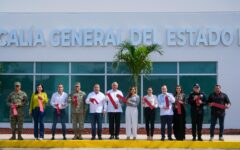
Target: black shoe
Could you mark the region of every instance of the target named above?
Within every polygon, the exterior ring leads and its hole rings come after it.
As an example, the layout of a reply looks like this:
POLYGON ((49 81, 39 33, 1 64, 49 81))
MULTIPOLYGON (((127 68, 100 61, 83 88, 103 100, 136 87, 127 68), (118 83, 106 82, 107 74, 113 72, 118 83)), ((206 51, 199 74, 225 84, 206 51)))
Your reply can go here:
POLYGON ((8 140, 16 140, 16 136, 14 135, 8 140))
POLYGON ((117 139, 118 141, 119 137, 118 135, 114 137, 116 138, 114 139, 117 139))
POLYGON ((112 134, 109 139, 114 139, 114 136, 112 134))
POLYGON ((193 137, 192 141, 196 141, 196 139, 197 138, 193 137))
POLYGON ((64 135, 63 140, 67 140, 67 139, 64 135))
POLYGON ((23 137, 20 135, 18 135, 18 140, 23 140, 23 137))
POLYGON ((204 140, 200 137, 199 139, 198 137, 198 141, 202 141, 204 140))
POLYGON ((166 138, 161 138, 161 141, 164 141, 165 139, 166 138))
POLYGON ((95 137, 92 137, 91 140, 95 140, 95 137))
POLYGON ((171 137, 167 139, 170 141, 174 141, 173 140, 171 137))
POLYGON ((51 140, 55 140, 55 139, 54 135, 51 139, 51 140))
POLYGON ((102 137, 98 137, 99 140, 102 140, 102 137))

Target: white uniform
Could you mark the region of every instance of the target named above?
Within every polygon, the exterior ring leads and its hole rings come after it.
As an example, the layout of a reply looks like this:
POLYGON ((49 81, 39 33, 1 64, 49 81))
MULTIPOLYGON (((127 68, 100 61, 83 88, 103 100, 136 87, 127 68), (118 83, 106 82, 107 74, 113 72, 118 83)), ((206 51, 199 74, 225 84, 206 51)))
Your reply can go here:
POLYGON ((121 95, 123 98, 123 93, 119 90, 115 90, 115 91, 111 89, 112 90, 107 91, 108 94, 109 92, 111 96, 117 105, 118 107, 118 109, 115 109, 108 96, 106 96, 107 104, 107 112, 120 112, 124 111, 122 109, 121 102, 122 101, 117 98, 117 94, 121 95))

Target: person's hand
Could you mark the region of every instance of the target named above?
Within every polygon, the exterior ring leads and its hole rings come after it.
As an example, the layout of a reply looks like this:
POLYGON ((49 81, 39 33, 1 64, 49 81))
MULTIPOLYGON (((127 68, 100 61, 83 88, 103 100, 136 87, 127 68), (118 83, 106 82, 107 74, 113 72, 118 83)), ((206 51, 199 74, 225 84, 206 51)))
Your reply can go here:
POLYGON ((230 108, 230 104, 225 104, 226 109, 230 108))
POLYGON ((165 106, 164 105, 163 109, 167 109, 166 110, 170 108, 165 106))
POLYGON ((202 104, 203 103, 202 100, 199 100, 199 104, 202 104))
POLYGON ((32 116, 32 112, 29 112, 29 116, 32 116))
POLYGON ((106 111, 104 109, 103 111, 103 115, 106 115, 106 111))
POLYGON ((198 97, 196 94, 194 97, 194 102, 198 97))
POLYGON ((212 103, 207 104, 210 106, 212 106, 212 103))
POLYGON ((185 103, 181 100, 177 101, 181 104, 185 103))

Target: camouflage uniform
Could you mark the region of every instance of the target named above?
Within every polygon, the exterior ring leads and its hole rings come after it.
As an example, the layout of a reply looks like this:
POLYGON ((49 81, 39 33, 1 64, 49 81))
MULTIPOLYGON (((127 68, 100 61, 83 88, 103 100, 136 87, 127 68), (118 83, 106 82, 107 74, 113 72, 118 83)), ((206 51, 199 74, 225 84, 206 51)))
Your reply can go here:
POLYGON ((74 134, 74 138, 72 139, 82 139, 82 131, 84 127, 84 123, 86 111, 87 109, 85 101, 86 97, 86 96, 85 92, 81 91, 77 92, 79 93, 75 92, 74 92, 69 95, 68 102, 71 103, 71 113, 73 128, 74 134), (75 107, 74 100, 74 96, 77 96, 77 100, 78 100, 77 104, 75 107))
POLYGON ((19 92, 14 91, 9 94, 8 99, 8 104, 10 107, 10 121, 12 132, 12 136, 11 140, 17 139, 15 134, 16 130, 16 126, 18 123, 18 139, 21 140, 23 139, 21 135, 22 133, 24 118, 24 110, 27 100, 27 94, 24 92, 20 90, 19 92), (17 116, 14 116, 11 108, 11 104, 15 104, 17 107, 17 116))

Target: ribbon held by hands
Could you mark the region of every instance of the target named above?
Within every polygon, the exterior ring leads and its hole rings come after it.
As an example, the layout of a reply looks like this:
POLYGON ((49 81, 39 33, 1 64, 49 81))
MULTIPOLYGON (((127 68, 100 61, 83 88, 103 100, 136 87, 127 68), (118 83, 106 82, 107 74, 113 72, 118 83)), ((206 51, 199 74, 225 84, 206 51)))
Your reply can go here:
POLYGON ((90 98, 90 102, 94 104, 94 102, 97 104, 99 104, 97 100, 94 98, 90 98))
POLYGON ((200 106, 200 99, 201 101, 200 96, 197 96, 196 100, 194 101, 196 101, 196 105, 199 106, 200 106))
POLYGON ((145 103, 149 106, 151 110, 154 109, 154 106, 148 101, 146 97, 143 98, 143 99, 145 103))
POLYGON ((165 98, 166 108, 169 109, 169 100, 168 96, 165 96, 165 98))
POLYGON ((115 109, 118 109, 118 105, 116 103, 113 99, 110 93, 108 93, 106 94, 112 104, 115 109))
POLYGON ((60 109, 59 104, 56 104, 57 114, 60 115, 60 109))
POLYGON ((17 105, 15 104, 11 104, 12 113, 14 113, 11 115, 16 116, 18 115, 17 109, 17 105))
POLYGON ((182 115, 181 106, 180 100, 177 100, 177 112, 180 116, 181 113, 182 115))
POLYGON ((212 101, 211 106, 216 107, 222 109, 226 109, 226 106, 225 105, 214 102, 213 103, 212 101))
POLYGON ((43 106, 42 97, 40 96, 38 96, 38 100, 39 106, 41 112, 44 112, 43 106))
POLYGON ((118 99, 122 100, 123 103, 126 103, 127 102, 126 98, 125 98, 119 94, 116 95, 118 99))
POLYGON ((73 96, 73 103, 76 108, 78 104, 78 96, 74 95, 76 96, 73 96))

